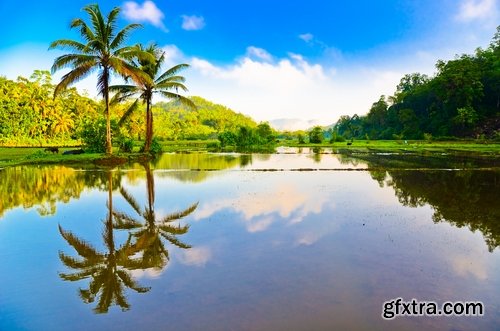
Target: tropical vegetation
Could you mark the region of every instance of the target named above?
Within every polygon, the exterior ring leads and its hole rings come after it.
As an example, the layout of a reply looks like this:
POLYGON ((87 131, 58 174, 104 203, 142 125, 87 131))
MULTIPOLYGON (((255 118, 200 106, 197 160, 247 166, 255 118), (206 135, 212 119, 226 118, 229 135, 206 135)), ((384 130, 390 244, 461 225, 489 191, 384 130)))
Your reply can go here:
POLYGON ((419 73, 406 74, 401 80, 394 95, 389 97, 382 96, 374 103, 366 115, 342 116, 331 130, 347 138, 392 139, 425 139, 457 137, 500 139, 500 25, 487 50, 478 48, 473 55, 462 54, 449 61, 439 60, 436 65, 437 73, 432 77, 419 73))

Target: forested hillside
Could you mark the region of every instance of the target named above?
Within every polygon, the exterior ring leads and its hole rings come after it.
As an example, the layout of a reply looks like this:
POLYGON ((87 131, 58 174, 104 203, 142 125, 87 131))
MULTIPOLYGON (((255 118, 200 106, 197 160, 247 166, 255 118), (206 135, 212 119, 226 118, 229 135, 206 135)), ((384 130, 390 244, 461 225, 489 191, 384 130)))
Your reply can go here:
POLYGON ((382 96, 374 103, 366 116, 341 116, 334 128, 338 134, 348 138, 354 137, 376 139, 418 139, 434 137, 471 137, 500 138, 500 25, 488 49, 478 48, 473 56, 464 54, 448 61, 439 60, 436 65, 437 73, 432 77, 418 73, 407 74, 401 80, 394 95, 389 97, 382 96))
POLYGON ((20 76, 15 82, 0 76, 0 145, 40 145, 46 143, 73 143, 77 139, 86 123, 99 116, 99 105, 93 100, 79 94, 75 88, 66 90, 57 97, 53 98, 54 85, 52 84, 50 75, 48 71, 35 71, 29 80, 20 76))
MULTIPOLYGON (((53 94, 55 86, 48 71, 35 71, 30 78, 20 77, 14 81, 0 76, 0 145, 9 146, 75 145, 80 144, 87 134, 95 134, 96 128, 104 123, 103 102, 82 95, 74 88, 68 89, 54 98, 53 94)), ((256 128, 257 124, 249 117, 235 112, 224 106, 215 104, 200 97, 191 98, 197 109, 190 109, 175 101, 156 103, 153 108, 154 116, 154 130, 156 138, 168 140, 217 138, 218 133, 226 131, 236 131, 240 127, 256 128)), ((131 138, 143 140, 145 135, 145 106, 140 102, 124 120, 120 120, 134 102, 132 101, 112 104, 112 125, 114 138, 131 138)))
POLYGON ((256 122, 249 117, 234 111, 222 105, 213 103, 200 97, 192 97, 190 98, 195 104, 197 109, 190 109, 176 102, 175 100, 167 103, 163 102, 157 103, 153 110, 156 121, 154 124, 155 128, 154 130, 157 136, 162 138, 171 140, 184 139, 198 139, 217 138, 217 134, 227 131, 235 131, 240 127, 247 127, 254 128, 257 126, 256 122))

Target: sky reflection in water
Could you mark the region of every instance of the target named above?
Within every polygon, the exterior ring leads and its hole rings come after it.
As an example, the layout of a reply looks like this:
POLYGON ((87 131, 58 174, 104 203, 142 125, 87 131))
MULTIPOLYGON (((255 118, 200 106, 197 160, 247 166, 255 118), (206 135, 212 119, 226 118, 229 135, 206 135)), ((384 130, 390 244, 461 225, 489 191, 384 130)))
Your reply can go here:
POLYGON ((499 206, 499 171, 416 171, 380 170, 374 160, 357 161, 330 154, 316 155, 307 151, 300 155, 287 154, 263 155, 169 154, 151 165, 151 170, 139 164, 112 172, 100 171, 79 171, 64 167, 40 167, 3 169, 0 173, 4 184, 17 185, 15 192, 4 190, 0 214, 0 330, 60 330, 114 329, 185 330, 274 330, 279 329, 302 330, 352 329, 369 330, 413 330, 430 329, 490 330, 500 325, 500 293, 499 206), (111 301, 105 314, 95 314, 102 292, 88 305, 78 289, 88 289, 92 277, 69 283, 60 274, 72 272, 58 255, 79 256, 57 225, 99 251, 109 251, 111 234, 114 250, 129 260, 118 265, 135 283, 117 278, 130 309, 122 313, 124 305, 111 301), (486 304, 485 317, 397 318, 391 321, 381 320, 382 302, 397 297, 439 301, 480 300, 486 304), (189 225, 186 231, 167 238, 152 235, 156 231, 134 209, 148 216, 147 210, 153 210, 157 221, 190 207, 196 207, 172 223, 172 231, 189 225), (137 222, 136 227, 117 226, 109 227, 109 186, 112 190, 112 209, 130 216, 137 222), (378 168, 372 171, 290 171, 334 168, 378 168), (152 236, 137 235, 140 229, 150 229, 152 236), (166 252, 154 250, 160 243, 150 238, 161 240, 166 252), (133 286, 151 289, 145 293, 133 290, 133 286))

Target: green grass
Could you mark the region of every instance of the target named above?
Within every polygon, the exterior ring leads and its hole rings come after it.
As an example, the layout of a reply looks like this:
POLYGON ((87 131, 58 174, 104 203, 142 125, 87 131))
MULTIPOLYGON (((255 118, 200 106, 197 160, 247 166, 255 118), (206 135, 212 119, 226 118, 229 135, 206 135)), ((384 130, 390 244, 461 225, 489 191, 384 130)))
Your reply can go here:
POLYGON ((62 152, 66 150, 71 150, 75 148, 63 148, 59 149, 59 154, 54 154, 49 152, 45 152, 43 148, 8 148, 2 147, 0 150, 0 168, 16 165, 27 164, 67 164, 76 163, 84 165, 87 164, 92 164, 97 160, 102 159, 105 155, 99 154, 87 153, 76 155, 62 155, 62 152))
POLYGON ((470 141, 432 141, 410 140, 406 141, 384 140, 354 140, 350 146, 347 142, 336 142, 332 144, 325 142, 321 144, 299 144, 295 141, 283 141, 279 144, 291 147, 319 147, 336 149, 340 153, 365 152, 393 152, 414 154, 437 153, 462 154, 480 154, 486 156, 492 156, 496 157, 500 156, 500 142, 470 141))

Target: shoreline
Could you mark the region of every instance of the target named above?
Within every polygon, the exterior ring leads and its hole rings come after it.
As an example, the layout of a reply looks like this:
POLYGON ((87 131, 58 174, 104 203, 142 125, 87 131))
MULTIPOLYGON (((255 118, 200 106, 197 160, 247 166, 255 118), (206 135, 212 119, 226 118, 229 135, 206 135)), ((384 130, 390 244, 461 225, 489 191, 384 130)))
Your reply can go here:
MULTIPOLYGON (((489 143, 452 142, 436 142, 414 141, 405 144, 393 141, 356 141, 348 147, 345 143, 323 144, 297 144, 284 141, 273 152, 267 151, 263 154, 297 154, 297 151, 288 150, 305 148, 312 149, 315 154, 336 154, 363 158, 363 156, 377 157, 390 156, 406 157, 459 158, 473 159, 487 161, 500 162, 500 143, 493 142, 489 143)), ((24 165, 75 165, 94 168, 107 167, 115 167, 130 162, 141 162, 150 161, 155 156, 138 152, 126 153, 117 152, 111 155, 96 153, 90 153, 63 155, 62 152, 72 148, 61 147, 61 153, 54 154, 46 151, 41 147, 0 147, 0 170, 9 167, 24 165)), ((214 149, 201 145, 195 141, 190 144, 183 141, 177 145, 170 144, 164 153, 190 153, 195 152, 218 153, 234 153, 235 149, 227 150, 214 149)), ((262 152, 249 151, 242 154, 262 154, 262 152)))

